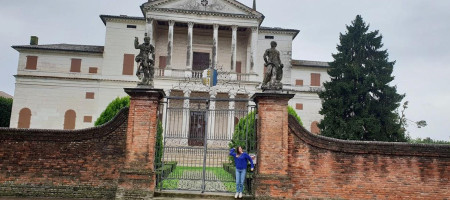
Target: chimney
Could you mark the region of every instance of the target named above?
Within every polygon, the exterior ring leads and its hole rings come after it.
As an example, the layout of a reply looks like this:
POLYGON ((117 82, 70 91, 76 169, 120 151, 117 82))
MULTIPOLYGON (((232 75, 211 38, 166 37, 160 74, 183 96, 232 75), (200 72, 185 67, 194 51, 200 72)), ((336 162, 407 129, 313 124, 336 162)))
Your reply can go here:
POLYGON ((253 10, 257 11, 256 10, 256 0, 253 0, 253 10))
POLYGON ((30 45, 38 45, 38 37, 36 36, 31 36, 30 41, 30 45))

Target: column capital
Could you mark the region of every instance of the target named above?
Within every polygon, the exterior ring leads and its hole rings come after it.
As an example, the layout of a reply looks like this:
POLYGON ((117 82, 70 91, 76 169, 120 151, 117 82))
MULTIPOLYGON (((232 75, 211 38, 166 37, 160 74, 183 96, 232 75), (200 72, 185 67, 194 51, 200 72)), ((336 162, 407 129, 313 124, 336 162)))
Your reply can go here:
POLYGON ((190 97, 191 91, 192 90, 187 90, 189 89, 183 91, 184 95, 184 97, 188 97, 186 98, 190 97))
POLYGON ((229 94, 229 98, 232 99, 236 98, 237 94, 237 92, 235 91, 230 91, 229 94))
POLYGON ((210 98, 216 98, 218 92, 214 89, 213 89, 209 92, 210 98))
POLYGON ((169 25, 170 26, 174 26, 175 25, 175 21, 174 20, 170 20, 168 21, 169 25))
POLYGON ((189 22, 187 23, 189 28, 193 28, 195 24, 194 22, 189 22))
POLYGON ((216 30, 219 30, 217 29, 221 26, 218 24, 213 24, 213 28, 216 30))
POLYGON ((238 26, 236 25, 232 25, 231 27, 233 32, 236 32, 238 28, 238 26))
POLYGON ((258 27, 251 27, 252 32, 254 32, 258 31, 258 27))
POLYGON ((149 17, 147 19, 146 17, 146 22, 149 24, 153 23, 153 21, 154 19, 149 17))

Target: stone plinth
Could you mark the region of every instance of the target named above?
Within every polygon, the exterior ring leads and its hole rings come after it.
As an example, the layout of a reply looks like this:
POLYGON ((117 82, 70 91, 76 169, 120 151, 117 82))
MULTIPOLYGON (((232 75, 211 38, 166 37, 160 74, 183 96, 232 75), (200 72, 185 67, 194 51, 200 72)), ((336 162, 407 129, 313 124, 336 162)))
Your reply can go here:
POLYGON ((294 94, 274 93, 257 93, 252 98, 257 105, 258 112, 257 133, 257 162, 255 182, 255 199, 288 199, 292 197, 292 188, 288 174, 288 101, 295 96, 294 94))
POLYGON ((126 153, 125 168, 121 170, 118 189, 116 195, 116 199, 131 199, 135 198, 140 199, 152 199, 155 187, 155 177, 154 160, 156 139, 157 127, 157 114, 160 100, 165 96, 164 91, 159 89, 139 88, 126 88, 125 92, 131 96, 130 103, 128 123, 126 145, 126 153))

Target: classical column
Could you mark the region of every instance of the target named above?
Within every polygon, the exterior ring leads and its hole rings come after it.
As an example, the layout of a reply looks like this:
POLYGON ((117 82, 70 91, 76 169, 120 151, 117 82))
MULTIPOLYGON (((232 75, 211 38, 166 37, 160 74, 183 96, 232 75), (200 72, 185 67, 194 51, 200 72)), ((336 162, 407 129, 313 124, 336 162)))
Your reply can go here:
POLYGON ((172 63, 173 47, 173 39, 174 29, 175 21, 171 20, 169 21, 168 38, 168 45, 167 52, 168 50, 166 65, 167 63, 167 68, 171 68, 172 63))
MULTIPOLYGON (((168 130, 166 130, 167 124, 166 124, 167 122, 170 118, 169 113, 171 113, 167 111, 167 110, 169 106, 168 103, 169 105, 169 100, 166 98, 165 101, 167 103, 163 103, 163 112, 162 119, 160 119, 161 123, 162 123, 163 129, 166 132, 168 132, 168 130)), ((166 95, 167 98, 169 95, 170 97, 170 92, 171 90, 169 89, 168 89, 164 90, 164 91, 166 95)), ((164 138, 164 133, 163 136, 164 138)))
MULTIPOLYGON (((217 137, 213 135, 215 132, 215 122, 216 106, 216 102, 217 101, 213 100, 211 102, 210 100, 209 109, 208 124, 207 128, 208 128, 206 137, 217 138, 217 137)), ((210 99, 215 99, 217 95, 217 93, 215 90, 211 90, 209 94, 210 94, 210 99)))
POLYGON ((251 43, 251 50, 250 67, 250 73, 254 73, 254 68, 255 62, 257 58, 256 57, 257 48, 258 32, 258 27, 252 27, 251 30, 252 30, 251 43))
POLYGON ((148 36, 149 36, 151 40, 151 44, 154 45, 154 36, 153 23, 153 19, 151 18, 147 18, 146 23, 147 21, 146 26, 146 32, 148 36))
POLYGON ((291 199, 293 193, 292 182, 289 175, 289 161, 288 142, 289 131, 288 122, 288 101, 293 98, 296 94, 270 93, 257 93, 252 98, 258 106, 257 135, 257 155, 256 175, 254 178, 254 189, 255 199, 291 199))
MULTIPOLYGON (((188 132, 189 132, 190 116, 190 100, 189 100, 191 92, 190 90, 185 90, 184 92, 184 96, 185 98, 183 103, 182 116, 182 133, 181 137, 183 138, 187 138, 189 137, 188 132)), ((186 146, 187 144, 187 139, 186 141, 186 146)), ((184 140, 183 143, 181 144, 184 144, 184 140)))
POLYGON ((228 122, 228 126, 227 139, 232 139, 234 131, 234 127, 235 109, 235 103, 234 99, 236 98, 236 92, 233 91, 229 93, 229 99, 230 97, 229 106, 229 112, 228 117, 229 115, 228 122))
POLYGON ((188 22, 188 37, 187 44, 188 42, 187 51, 187 56, 186 65, 188 70, 192 70, 193 54, 193 31, 194 23, 192 22, 188 22))
POLYGON ((237 30, 238 26, 232 26, 232 36, 231 53, 231 70, 233 73, 236 69, 236 59, 237 46, 236 48, 237 42, 237 30))
POLYGON ((213 35, 213 44, 212 61, 212 68, 216 70, 218 58, 218 32, 219 26, 218 24, 214 24, 213 27, 214 28, 213 35))

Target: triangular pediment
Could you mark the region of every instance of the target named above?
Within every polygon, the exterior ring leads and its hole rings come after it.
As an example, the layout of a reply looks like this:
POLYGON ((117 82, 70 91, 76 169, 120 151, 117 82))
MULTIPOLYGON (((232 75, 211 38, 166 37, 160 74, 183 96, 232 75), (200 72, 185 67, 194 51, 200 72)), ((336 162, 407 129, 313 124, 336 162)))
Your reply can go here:
POLYGON ((197 11, 213 13, 223 13, 237 15, 250 15, 259 17, 263 15, 254 10, 235 0, 155 0, 144 4, 143 7, 158 9, 171 9, 176 10, 197 11))

